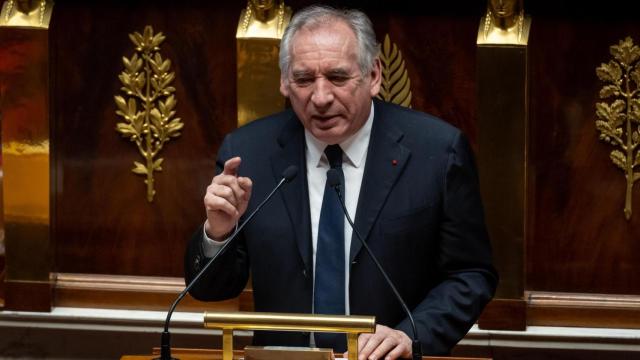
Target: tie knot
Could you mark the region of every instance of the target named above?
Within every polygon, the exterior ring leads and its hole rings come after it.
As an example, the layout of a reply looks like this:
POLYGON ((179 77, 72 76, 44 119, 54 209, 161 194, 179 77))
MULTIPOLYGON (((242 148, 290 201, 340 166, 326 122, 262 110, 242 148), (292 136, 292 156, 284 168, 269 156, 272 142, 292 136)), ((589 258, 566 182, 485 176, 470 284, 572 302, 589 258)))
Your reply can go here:
POLYGON ((342 166, 342 156, 343 152, 341 148, 338 144, 334 144, 336 145, 330 145, 325 148, 325 153, 329 162, 331 168, 337 168, 342 166))

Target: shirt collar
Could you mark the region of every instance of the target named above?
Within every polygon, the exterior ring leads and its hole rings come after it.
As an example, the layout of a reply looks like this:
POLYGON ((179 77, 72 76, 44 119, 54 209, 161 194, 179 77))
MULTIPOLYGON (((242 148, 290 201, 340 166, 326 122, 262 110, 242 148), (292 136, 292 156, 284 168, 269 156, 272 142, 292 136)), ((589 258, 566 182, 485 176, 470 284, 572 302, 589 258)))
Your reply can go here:
MULTIPOLYGON (((373 100, 372 102, 369 116, 363 126, 355 133, 340 144, 345 156, 345 161, 348 161, 353 167, 358 168, 364 164, 364 159, 369 143, 374 114, 373 100)), ((307 155, 308 164, 318 167, 322 165, 321 161, 327 164, 329 163, 324 155, 324 150, 328 144, 323 142, 316 138, 305 127, 305 135, 307 155)))

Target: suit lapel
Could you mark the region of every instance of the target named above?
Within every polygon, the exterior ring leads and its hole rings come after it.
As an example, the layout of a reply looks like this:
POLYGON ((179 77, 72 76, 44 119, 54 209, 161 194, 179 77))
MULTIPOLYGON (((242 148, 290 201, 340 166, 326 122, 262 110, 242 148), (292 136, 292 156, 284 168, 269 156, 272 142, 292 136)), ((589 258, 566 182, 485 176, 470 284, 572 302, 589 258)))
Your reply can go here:
MULTIPOLYGON (((355 226, 360 232, 363 237, 364 241, 368 241, 369 234, 383 206, 390 191, 409 160, 410 150, 404 146, 400 142, 404 134, 400 129, 393 124, 393 119, 385 115, 385 105, 374 100, 375 109, 373 126, 369 144, 365 170, 363 177, 356 213, 355 226)), ((353 261, 363 246, 353 233, 350 252, 350 261, 353 261)))
POLYGON ((296 241, 301 257, 306 269, 310 271, 312 262, 310 221, 308 195, 308 188, 306 178, 306 164, 305 153, 304 130, 298 119, 292 115, 291 119, 287 122, 277 140, 280 147, 280 151, 275 153, 271 158, 271 164, 274 177, 278 182, 282 177, 282 172, 291 165, 298 166, 298 174, 291 182, 280 189, 280 193, 286 206, 291 223, 291 225, 295 232, 296 241))

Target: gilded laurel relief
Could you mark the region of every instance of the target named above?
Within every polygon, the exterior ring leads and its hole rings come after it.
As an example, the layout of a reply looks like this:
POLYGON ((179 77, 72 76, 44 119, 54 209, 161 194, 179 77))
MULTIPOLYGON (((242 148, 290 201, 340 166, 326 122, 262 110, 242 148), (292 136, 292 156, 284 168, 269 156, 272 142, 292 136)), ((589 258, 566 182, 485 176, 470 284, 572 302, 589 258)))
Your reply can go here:
POLYGON ((127 95, 122 96, 118 95, 114 97, 117 108, 116 114, 125 120, 117 124, 116 130, 136 145, 140 154, 144 160, 143 162, 134 161, 132 172, 145 177, 144 182, 147 188, 147 201, 152 202, 156 192, 154 188, 154 172, 161 171, 164 159, 158 156, 164 145, 173 138, 180 136, 180 131, 184 125, 176 115, 175 107, 177 102, 174 95, 175 89, 171 84, 175 77, 174 72, 170 72, 171 60, 163 59, 159 47, 166 38, 161 32, 154 34, 152 26, 146 26, 142 35, 136 31, 128 36, 135 46, 135 53, 129 58, 123 56, 124 71, 118 76, 123 86, 120 90, 127 95))
POLYGON ((640 48, 633 44, 632 38, 628 37, 609 48, 613 59, 597 68, 596 72, 599 79, 607 84, 599 92, 600 98, 610 101, 596 103, 596 114, 599 119, 595 122, 597 129, 600 133, 600 139, 617 148, 611 151, 610 157, 614 164, 624 172, 626 180, 626 193, 624 213, 626 219, 630 220, 632 213, 632 192, 634 183, 640 179, 640 172, 633 170, 640 165, 640 60, 640 48))
POLYGON ((407 107, 411 107, 411 102, 412 94, 410 88, 410 82, 401 51, 399 51, 395 43, 392 44, 388 34, 386 34, 380 56, 382 67, 382 79, 381 88, 377 98, 407 107))

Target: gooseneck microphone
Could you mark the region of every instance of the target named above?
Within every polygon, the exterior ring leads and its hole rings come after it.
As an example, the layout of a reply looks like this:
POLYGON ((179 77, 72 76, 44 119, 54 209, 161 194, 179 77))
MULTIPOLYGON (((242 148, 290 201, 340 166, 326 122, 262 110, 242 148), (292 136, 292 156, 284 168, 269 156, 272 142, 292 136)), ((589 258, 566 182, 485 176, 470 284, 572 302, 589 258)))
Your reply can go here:
POLYGON ((219 250, 205 265, 178 296, 171 306, 166 318, 163 331, 161 337, 161 348, 160 357, 153 360, 178 360, 171 357, 171 352, 169 326, 171 316, 178 304, 214 262, 228 247, 233 241, 237 235, 245 226, 271 198, 284 183, 289 183, 297 176, 298 170, 297 166, 291 165, 284 170, 282 174, 282 178, 270 193, 266 197, 241 224, 237 227, 235 231, 225 239, 225 243, 219 250))
POLYGON ((422 360, 422 351, 420 342, 418 336, 418 332, 411 312, 402 297, 399 293, 388 275, 370 249, 367 243, 363 239, 348 213, 340 190, 341 180, 341 176, 337 169, 333 168, 327 171, 327 182, 336 192, 345 216, 353 230, 356 236, 371 258, 393 292, 407 315, 412 326, 413 337, 412 342, 412 360, 422 360))

